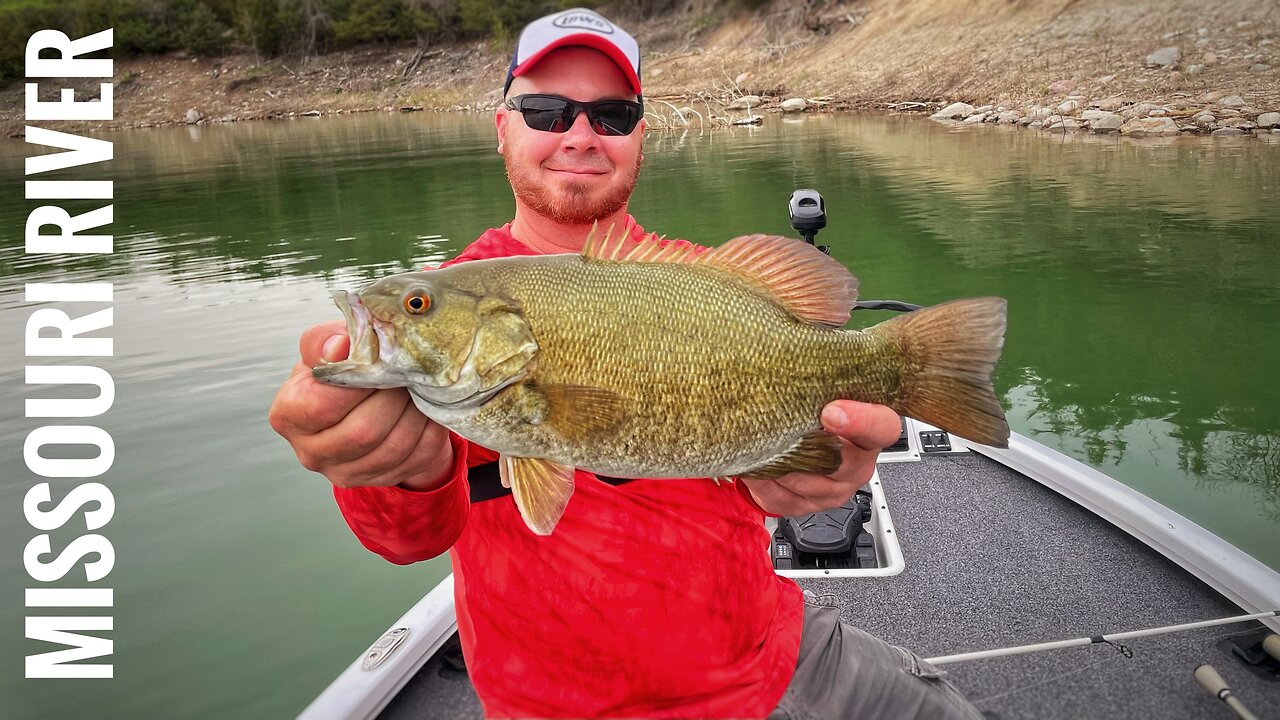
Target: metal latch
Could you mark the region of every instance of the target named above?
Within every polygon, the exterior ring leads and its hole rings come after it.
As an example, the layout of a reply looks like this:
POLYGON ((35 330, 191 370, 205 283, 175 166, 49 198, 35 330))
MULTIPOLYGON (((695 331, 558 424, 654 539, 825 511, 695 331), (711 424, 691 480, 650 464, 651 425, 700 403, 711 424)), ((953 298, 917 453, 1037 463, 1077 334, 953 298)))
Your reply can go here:
POLYGON ((402 643, 409 634, 409 627, 396 627, 383 634, 367 651, 362 662, 362 669, 368 671, 374 670, 381 666, 387 659, 402 643))

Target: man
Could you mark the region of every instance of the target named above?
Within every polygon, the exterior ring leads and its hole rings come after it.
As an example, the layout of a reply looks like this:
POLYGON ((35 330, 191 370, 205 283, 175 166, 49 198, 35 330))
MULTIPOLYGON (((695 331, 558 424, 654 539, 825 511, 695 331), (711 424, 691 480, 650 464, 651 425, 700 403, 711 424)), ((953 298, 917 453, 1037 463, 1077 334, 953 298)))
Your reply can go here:
MULTIPOLYGON (((775 575, 767 556, 763 514, 796 515, 840 505, 871 476, 879 449, 897 439, 900 420, 887 408, 842 400, 824 409, 823 426, 844 439, 843 464, 830 477, 797 472, 772 480, 717 485, 706 479, 620 480, 577 471, 575 494, 553 535, 539 538, 528 530, 498 479, 495 453, 452 434, 419 414, 404 389, 368 391, 323 386, 312 379, 311 366, 347 357, 345 326, 337 321, 307 330, 301 341, 301 359, 270 409, 272 426, 290 442, 303 465, 328 477, 346 521, 365 546, 394 563, 407 564, 449 551, 454 567, 459 628, 472 681, 488 715, 530 717, 850 717, 869 709, 878 717, 979 717, 948 684, 931 678, 914 656, 839 624, 835 610, 808 603, 796 584, 775 575)), ((503 256, 580 251, 593 223, 624 228, 635 242, 645 234, 626 210, 643 158, 639 48, 632 37, 591 10, 570 10, 535 21, 523 31, 507 78, 506 101, 495 116, 498 143, 517 202, 513 222, 485 233, 451 262, 503 256)))

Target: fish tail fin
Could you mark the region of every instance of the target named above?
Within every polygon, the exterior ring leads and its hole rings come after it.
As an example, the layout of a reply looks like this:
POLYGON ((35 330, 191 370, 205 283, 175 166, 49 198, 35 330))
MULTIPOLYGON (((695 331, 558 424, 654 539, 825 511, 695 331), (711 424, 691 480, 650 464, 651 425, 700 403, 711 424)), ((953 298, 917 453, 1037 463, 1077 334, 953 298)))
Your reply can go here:
POLYGON ((1007 447, 1009 428, 991 382, 991 376, 1002 349, 1006 327, 1006 300, 995 297, 981 297, 948 302, 901 315, 866 330, 892 342, 902 351, 903 371, 899 392, 888 405, 901 414, 918 419, 969 440, 997 447, 1007 447))

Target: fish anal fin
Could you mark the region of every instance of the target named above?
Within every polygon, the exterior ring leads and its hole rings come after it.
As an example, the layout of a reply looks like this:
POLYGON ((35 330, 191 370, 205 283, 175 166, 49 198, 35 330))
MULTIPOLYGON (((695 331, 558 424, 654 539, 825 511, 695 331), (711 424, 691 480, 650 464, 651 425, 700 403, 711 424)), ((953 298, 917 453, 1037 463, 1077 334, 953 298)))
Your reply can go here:
POLYGON ((840 327, 846 323, 857 298, 857 279, 839 262, 805 242, 785 237, 757 234, 737 237, 707 253, 698 256, 693 262, 712 266, 738 275, 750 281, 766 295, 777 302, 794 317, 801 321, 832 327, 840 327))
POLYGON ((504 455, 499 459, 500 474, 503 485, 511 488, 518 509, 527 526, 537 535, 546 536, 551 534, 563 513, 574 490, 574 468, 540 458, 513 457, 504 455))
POLYGON ((742 477, 753 479, 773 479, 794 472, 808 472, 829 475, 840 466, 842 445, 839 438, 820 429, 801 438, 791 447, 760 466, 742 474, 742 477))
POLYGON ((560 384, 530 385, 530 390, 541 395, 546 401, 546 416, 543 422, 564 439, 577 443, 586 442, 615 430, 626 417, 626 402, 623 397, 612 391, 600 387, 560 384))

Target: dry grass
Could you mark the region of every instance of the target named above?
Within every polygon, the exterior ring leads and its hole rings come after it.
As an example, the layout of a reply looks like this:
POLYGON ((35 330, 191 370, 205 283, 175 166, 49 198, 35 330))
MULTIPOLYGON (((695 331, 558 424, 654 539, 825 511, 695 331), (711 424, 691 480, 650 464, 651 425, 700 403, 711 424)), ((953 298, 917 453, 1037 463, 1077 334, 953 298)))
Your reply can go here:
POLYGON ((770 22, 745 17, 725 23, 705 39, 701 55, 670 60, 652 84, 657 92, 680 93, 684 87, 698 87, 707 73, 749 74, 749 91, 783 89, 791 95, 833 95, 851 106, 866 107, 909 101, 961 101, 1004 104, 1054 99, 1051 84, 1074 79, 1077 91, 1091 96, 1124 94, 1139 99, 1165 100, 1176 92, 1198 92, 1208 87, 1242 95, 1256 107, 1280 106, 1280 9, 1274 3, 1228 0, 1210 4, 1192 0, 1152 0, 1120 3, 1109 0, 1038 0, 1032 3, 1003 0, 867 0, 863 2, 828 3, 797 22, 793 3, 775 2, 763 10, 770 22), (1197 76, 1179 78, 1167 70, 1143 68, 1145 55, 1168 44, 1181 46, 1184 65, 1201 63, 1204 52, 1214 50, 1220 61, 1197 76), (1271 71, 1255 72, 1249 68, 1259 60, 1273 65, 1271 71))
MULTIPOLYGON (((821 98, 825 109, 911 106, 918 111, 950 100, 1011 106, 1060 101, 1067 93, 1167 102, 1211 89, 1244 96, 1249 105, 1260 110, 1280 110, 1280 6, 1269 0, 1136 0, 850 0, 774 0, 755 11, 733 14, 712 0, 687 0, 682 10, 649 20, 615 17, 637 33, 645 50, 646 93, 665 124, 684 125, 660 100, 696 109, 708 125, 732 117, 721 104, 744 93, 771 96, 764 109, 785 97, 821 98), (1203 64, 1206 51, 1217 53, 1218 62, 1194 77, 1142 66, 1147 54, 1168 44, 1181 46, 1184 65, 1203 64), (1250 70, 1257 61, 1272 65, 1269 71, 1250 70)), ((196 106, 206 118, 242 120, 318 110, 323 113, 420 107, 440 109, 482 109, 494 106, 508 58, 481 42, 450 46, 406 73, 416 48, 361 49, 263 69, 248 55, 194 61, 179 56, 117 61, 116 119, 106 126, 181 123, 187 108, 196 106)), ((0 131, 16 135, 22 129, 22 87, 19 83, 0 93, 0 131)))

